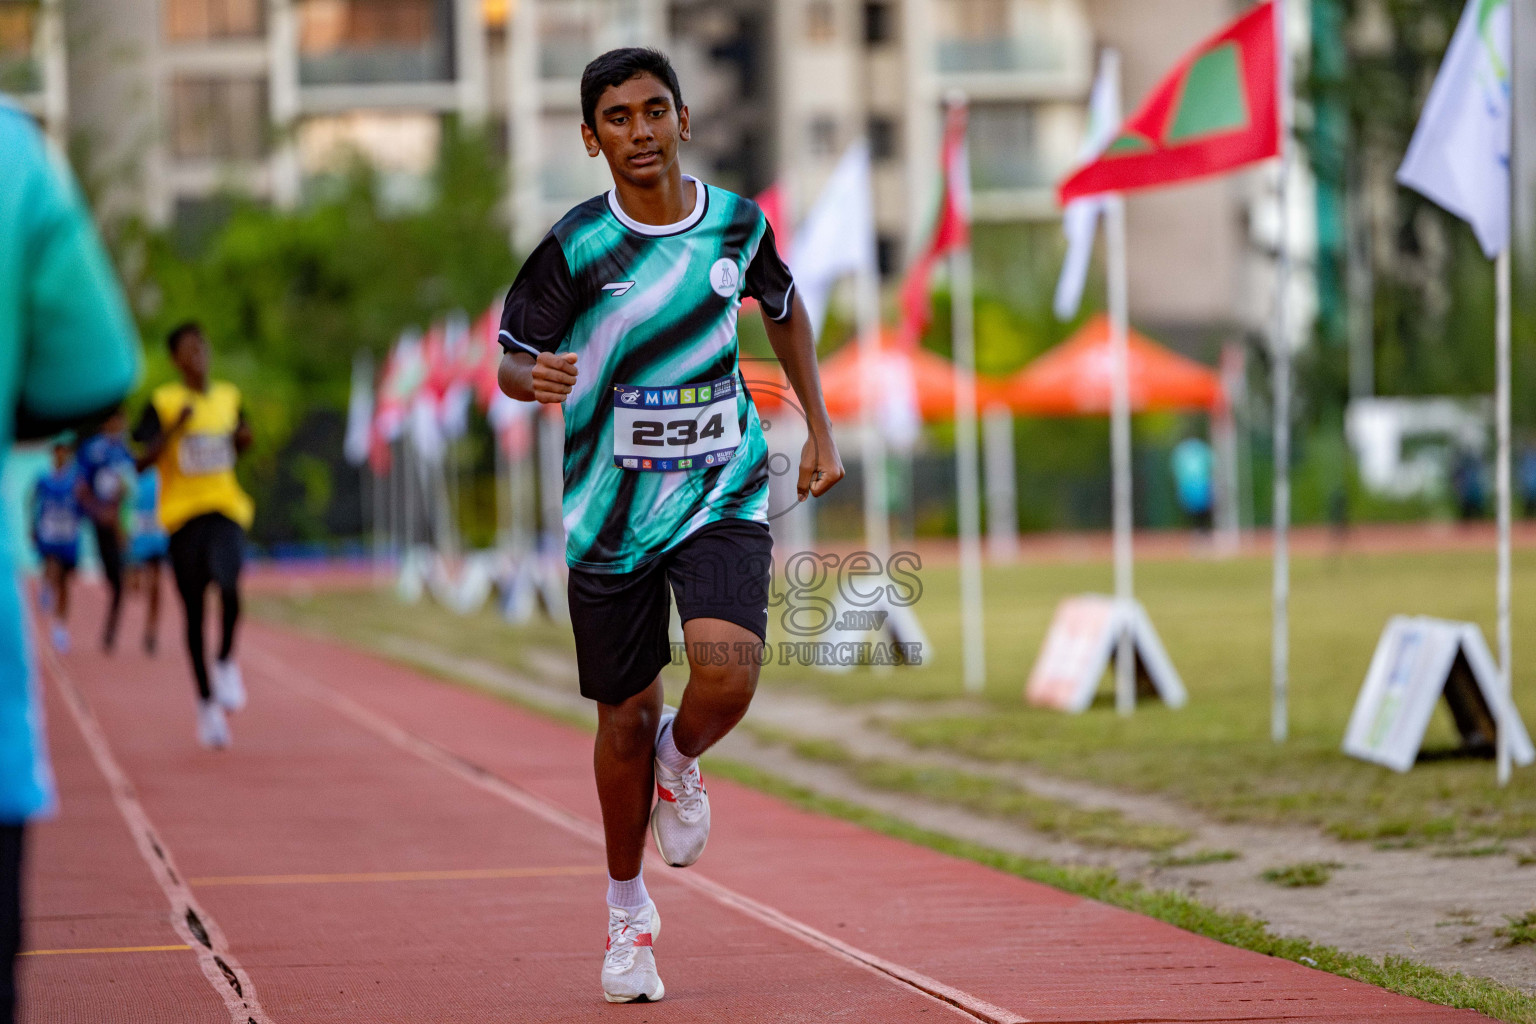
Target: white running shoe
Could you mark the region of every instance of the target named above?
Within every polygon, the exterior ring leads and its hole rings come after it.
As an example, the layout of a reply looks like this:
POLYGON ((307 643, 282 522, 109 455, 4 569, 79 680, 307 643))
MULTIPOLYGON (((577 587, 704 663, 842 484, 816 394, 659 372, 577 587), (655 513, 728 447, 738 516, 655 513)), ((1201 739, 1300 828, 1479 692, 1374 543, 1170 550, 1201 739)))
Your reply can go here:
POLYGON ((197 731, 199 741, 203 747, 214 749, 223 749, 229 746, 231 739, 228 725, 223 706, 216 700, 199 701, 197 731))
POLYGON ((62 623, 56 622, 52 625, 51 638, 52 644, 56 652, 62 655, 68 653, 70 648, 70 638, 66 627, 62 623))
POLYGON ((610 1003, 655 1002, 664 998, 665 989, 656 968, 653 944, 660 931, 660 917, 653 901, 644 909, 631 912, 609 906, 608 939, 601 977, 605 1000, 610 1003))
MULTIPOLYGON (((657 800, 651 815, 651 827, 656 846, 664 861, 673 867, 686 867, 696 862, 702 854, 709 836, 711 818, 709 801, 696 760, 688 770, 682 773, 674 772, 656 759, 654 768, 657 791, 657 800)), ((676 711, 669 707, 664 710, 662 721, 663 727, 676 716, 676 711)))
POLYGON ((215 661, 212 674, 213 691, 217 702, 225 711, 240 711, 245 707, 247 698, 240 669, 234 659, 224 661, 215 661))

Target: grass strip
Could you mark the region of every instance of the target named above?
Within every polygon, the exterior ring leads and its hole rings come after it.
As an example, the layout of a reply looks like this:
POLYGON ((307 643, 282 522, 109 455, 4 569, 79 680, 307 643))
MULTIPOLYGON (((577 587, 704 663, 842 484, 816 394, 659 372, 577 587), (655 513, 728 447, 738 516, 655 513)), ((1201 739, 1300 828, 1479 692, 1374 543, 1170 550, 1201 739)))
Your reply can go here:
POLYGON ((960 807, 988 817, 1019 822, 1039 833, 1094 847, 1133 849, 1161 854, 1189 840, 1191 834, 1182 828, 1128 819, 1120 809, 1087 809, 1039 795, 1017 784, 941 766, 909 764, 892 760, 854 757, 842 743, 833 740, 799 738, 779 730, 758 726, 750 729, 762 741, 786 745, 801 758, 841 767, 856 781, 872 788, 911 795, 939 804, 960 807))
POLYGON ((1340 863, 1332 861, 1310 861, 1269 869, 1261 872, 1260 879, 1285 888, 1319 887, 1330 881, 1334 872, 1344 866, 1340 863))
POLYGON ((1530 911, 1518 917, 1506 915, 1507 925, 1496 930, 1495 934, 1500 937, 1506 938, 1511 946, 1519 945, 1536 944, 1536 911, 1530 911))
POLYGON ((1234 861, 1241 858, 1241 852, 1224 849, 1220 850, 1200 849, 1182 855, 1166 854, 1153 859, 1152 863, 1154 867, 1163 868, 1190 867, 1234 861))
POLYGON ((1448 1007, 1471 1009, 1511 1024, 1536 1024, 1536 998, 1488 979, 1443 970, 1391 955, 1380 962, 1363 955, 1347 953, 1303 939, 1274 935, 1263 921, 1250 916, 1217 910, 1181 893, 1148 888, 1136 882, 1125 882, 1111 869, 1064 866, 1009 854, 919 828, 900 819, 787 782, 755 767, 719 759, 707 759, 709 771, 784 800, 806 810, 840 818, 869 829, 1074 894, 1142 914, 1232 946, 1296 962, 1407 996, 1448 1007))

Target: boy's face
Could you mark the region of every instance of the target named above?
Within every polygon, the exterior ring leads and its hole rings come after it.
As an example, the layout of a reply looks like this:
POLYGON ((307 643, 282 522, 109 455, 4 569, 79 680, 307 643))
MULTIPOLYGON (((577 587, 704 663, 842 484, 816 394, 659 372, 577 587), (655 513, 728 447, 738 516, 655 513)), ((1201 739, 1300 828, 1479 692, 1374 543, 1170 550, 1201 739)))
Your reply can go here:
POLYGON ((60 444, 53 447, 53 463, 55 470, 61 470, 67 465, 70 453, 68 446, 60 444))
POLYGON ((209 355, 207 342, 200 331, 188 331, 179 337, 172 355, 172 360, 185 380, 203 380, 208 373, 209 355))
POLYGON ((678 109, 667 86, 653 75, 642 73, 617 86, 611 86, 602 93, 595 107, 596 132, 584 123, 581 130, 589 157, 604 155, 616 182, 622 180, 641 187, 649 187, 660 181, 676 163, 679 143, 690 139, 688 110, 686 105, 678 109))

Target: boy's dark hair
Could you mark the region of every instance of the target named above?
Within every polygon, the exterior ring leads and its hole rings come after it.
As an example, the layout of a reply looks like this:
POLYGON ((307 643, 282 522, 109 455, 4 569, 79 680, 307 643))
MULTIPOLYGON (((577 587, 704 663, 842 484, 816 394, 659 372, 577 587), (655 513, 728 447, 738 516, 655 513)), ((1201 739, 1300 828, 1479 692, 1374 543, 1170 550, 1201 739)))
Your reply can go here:
POLYGON ((583 119, 588 127, 596 131, 596 105, 604 90, 624 83, 640 74, 650 74, 666 85, 671 93, 675 107, 680 111, 683 105, 678 78, 667 56, 654 48, 626 47, 608 51, 591 61, 584 70, 581 81, 580 91, 583 119))
POLYGON ((200 323, 194 320, 188 320, 180 323, 171 329, 166 338, 167 349, 174 355, 182 338, 191 333, 202 335, 203 331, 200 323))

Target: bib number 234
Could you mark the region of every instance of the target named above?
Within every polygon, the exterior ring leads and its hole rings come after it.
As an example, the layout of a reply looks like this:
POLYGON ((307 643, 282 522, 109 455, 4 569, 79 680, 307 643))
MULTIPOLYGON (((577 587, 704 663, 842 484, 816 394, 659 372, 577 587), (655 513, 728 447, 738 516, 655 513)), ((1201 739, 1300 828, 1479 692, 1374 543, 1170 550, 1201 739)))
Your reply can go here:
POLYGON ((728 462, 741 441, 733 376, 709 384, 683 388, 614 387, 614 460, 618 468, 642 471, 673 471, 711 468, 728 462))

